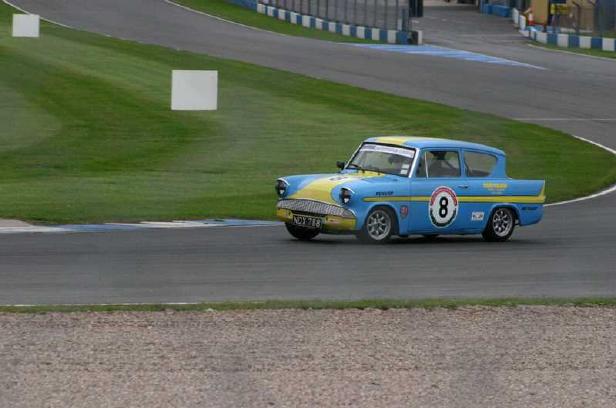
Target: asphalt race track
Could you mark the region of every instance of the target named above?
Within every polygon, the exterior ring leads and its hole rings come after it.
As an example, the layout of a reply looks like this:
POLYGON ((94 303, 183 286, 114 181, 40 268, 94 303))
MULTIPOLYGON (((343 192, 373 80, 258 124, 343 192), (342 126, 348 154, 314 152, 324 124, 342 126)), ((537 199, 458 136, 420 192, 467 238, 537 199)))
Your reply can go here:
MULTIPOLYGON (((281 227, 242 227, 75 234, 24 234, 0 236, 0 304, 190 302, 236 299, 468 297, 533 296, 616 296, 616 193, 594 199, 548 208, 542 224, 517 230, 511 243, 489 244, 475 237, 443 238, 429 243, 421 239, 399 240, 385 247, 360 246, 353 238, 325 237, 311 243, 294 242, 281 227)), ((525 44, 506 19, 482 16, 467 9, 452 17, 453 9, 426 9, 426 18, 420 22, 428 42, 506 59, 543 68, 485 63, 427 55, 411 55, 279 35, 232 24, 179 8, 161 0, 13 0, 13 4, 60 23, 113 36, 236 59, 387 92, 540 123, 616 148, 616 62, 536 49, 525 44)))

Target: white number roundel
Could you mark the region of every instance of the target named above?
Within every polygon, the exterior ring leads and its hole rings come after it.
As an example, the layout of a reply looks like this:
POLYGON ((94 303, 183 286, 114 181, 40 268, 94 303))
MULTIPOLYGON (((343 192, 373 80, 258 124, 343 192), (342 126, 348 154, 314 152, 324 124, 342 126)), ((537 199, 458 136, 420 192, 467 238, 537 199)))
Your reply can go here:
POLYGON ((450 225, 455 219, 457 215, 459 206, 456 194, 450 187, 442 186, 434 190, 431 196, 429 204, 429 213, 432 224, 440 228, 450 225))

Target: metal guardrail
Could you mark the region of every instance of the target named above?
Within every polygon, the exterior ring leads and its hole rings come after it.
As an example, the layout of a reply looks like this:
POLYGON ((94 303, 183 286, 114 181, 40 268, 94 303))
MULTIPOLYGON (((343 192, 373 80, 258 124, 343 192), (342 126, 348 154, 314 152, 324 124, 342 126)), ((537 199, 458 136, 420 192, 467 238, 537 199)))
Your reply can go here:
POLYGON ((379 28, 389 30, 410 31, 411 17, 420 17, 423 13, 423 0, 259 0, 259 3, 276 7, 302 14, 340 23, 379 28))

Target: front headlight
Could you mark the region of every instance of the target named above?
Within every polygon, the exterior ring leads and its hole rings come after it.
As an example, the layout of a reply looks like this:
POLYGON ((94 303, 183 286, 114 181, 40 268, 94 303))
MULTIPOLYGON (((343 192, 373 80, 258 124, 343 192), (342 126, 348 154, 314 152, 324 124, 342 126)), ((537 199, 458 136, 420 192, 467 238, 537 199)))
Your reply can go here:
POLYGON ((341 203, 347 205, 351 200, 353 192, 352 190, 346 188, 342 188, 339 195, 341 203))
POLYGON ((278 179, 276 182, 275 188, 277 195, 281 198, 285 196, 289 185, 287 181, 283 179, 278 179))

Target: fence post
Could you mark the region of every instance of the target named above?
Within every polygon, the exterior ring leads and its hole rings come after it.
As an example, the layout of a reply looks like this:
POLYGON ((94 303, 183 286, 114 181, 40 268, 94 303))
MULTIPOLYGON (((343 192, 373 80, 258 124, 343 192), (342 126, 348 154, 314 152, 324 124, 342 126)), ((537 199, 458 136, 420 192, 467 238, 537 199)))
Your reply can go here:
POLYGON ((373 22, 372 27, 376 27, 377 15, 378 4, 378 0, 374 0, 374 7, 373 18, 373 22))
POLYGON ((385 0, 384 11, 384 29, 388 29, 388 18, 389 14, 388 10, 389 6, 389 0, 385 0))

